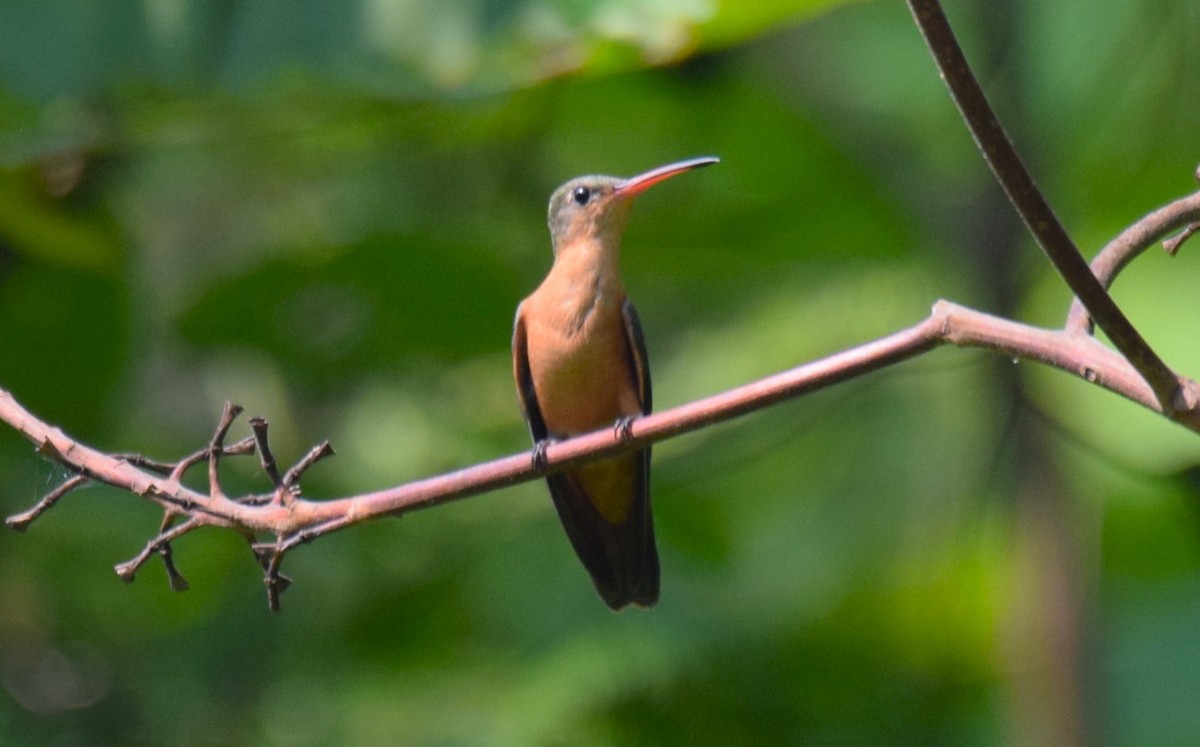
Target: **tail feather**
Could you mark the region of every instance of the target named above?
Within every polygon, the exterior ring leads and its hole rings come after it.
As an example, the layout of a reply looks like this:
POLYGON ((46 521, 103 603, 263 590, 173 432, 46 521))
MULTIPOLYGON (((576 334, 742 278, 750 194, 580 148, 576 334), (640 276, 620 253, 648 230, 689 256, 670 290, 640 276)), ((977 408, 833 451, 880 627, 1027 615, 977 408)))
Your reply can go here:
POLYGON ((632 502, 622 521, 615 523, 608 520, 597 508, 597 501, 589 493, 587 484, 576 471, 547 476, 547 481, 557 512, 577 555, 589 573, 601 598, 612 610, 619 610, 630 604, 642 607, 652 607, 659 598, 660 573, 648 493, 650 453, 648 449, 635 453, 637 465, 632 502))

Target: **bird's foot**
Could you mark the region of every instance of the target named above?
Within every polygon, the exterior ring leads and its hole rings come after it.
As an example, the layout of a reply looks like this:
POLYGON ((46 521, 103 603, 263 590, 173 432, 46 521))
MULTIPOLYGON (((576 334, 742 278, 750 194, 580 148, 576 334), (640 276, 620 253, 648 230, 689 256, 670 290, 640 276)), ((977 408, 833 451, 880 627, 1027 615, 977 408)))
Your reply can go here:
POLYGON ((556 441, 550 437, 535 441, 532 452, 532 464, 535 470, 540 473, 544 471, 548 465, 547 448, 556 441))
POLYGON ((617 420, 614 424, 614 433, 619 442, 625 443, 632 439, 632 425, 635 418, 632 416, 626 416, 617 420))

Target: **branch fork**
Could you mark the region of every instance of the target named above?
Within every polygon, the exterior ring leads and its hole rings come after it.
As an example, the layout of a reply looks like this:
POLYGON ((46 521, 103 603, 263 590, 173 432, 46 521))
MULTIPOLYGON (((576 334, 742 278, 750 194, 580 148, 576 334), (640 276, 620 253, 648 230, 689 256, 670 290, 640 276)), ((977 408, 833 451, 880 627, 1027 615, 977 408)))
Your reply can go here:
MULTIPOLYGON (((269 446, 267 422, 261 418, 251 418, 252 435, 226 446, 226 437, 243 408, 227 402, 209 445, 175 462, 163 462, 138 454, 102 455, 69 439, 59 430, 48 427, 23 410, 8 393, 0 389, 0 413, 16 408, 23 426, 18 428, 32 438, 34 432, 40 432, 36 452, 69 468, 73 474, 39 500, 31 509, 6 518, 6 525, 20 533, 70 492, 96 481, 116 485, 157 502, 164 511, 158 531, 135 557, 114 566, 117 576, 127 583, 132 583, 141 567, 156 555, 162 560, 171 591, 186 591, 190 586, 174 564, 171 542, 203 526, 219 526, 239 531, 248 541, 257 563, 263 568, 270 609, 279 610, 279 596, 292 582, 278 571, 286 552, 305 540, 306 530, 292 530, 276 521, 245 521, 236 509, 262 508, 286 512, 300 494, 300 477, 318 461, 334 453, 328 441, 318 444, 281 477, 269 446), (221 458, 249 455, 259 454, 262 467, 274 486, 272 493, 230 499, 222 489, 219 472, 221 458), (208 492, 205 496, 183 486, 181 482, 187 470, 202 463, 207 464, 208 492), (258 542, 258 533, 266 526, 277 526, 276 542, 258 542), (123 479, 131 469, 141 480, 123 479)), ((18 418, 4 417, 10 424, 18 418)))

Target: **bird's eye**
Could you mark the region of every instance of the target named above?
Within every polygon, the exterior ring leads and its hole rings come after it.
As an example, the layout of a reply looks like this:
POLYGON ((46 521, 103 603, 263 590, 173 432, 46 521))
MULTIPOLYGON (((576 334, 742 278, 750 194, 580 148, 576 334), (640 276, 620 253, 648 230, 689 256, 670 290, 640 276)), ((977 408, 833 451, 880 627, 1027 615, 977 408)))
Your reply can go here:
POLYGON ((592 195, 591 189, 581 186, 574 189, 572 193, 572 198, 576 204, 582 206, 588 203, 592 195))

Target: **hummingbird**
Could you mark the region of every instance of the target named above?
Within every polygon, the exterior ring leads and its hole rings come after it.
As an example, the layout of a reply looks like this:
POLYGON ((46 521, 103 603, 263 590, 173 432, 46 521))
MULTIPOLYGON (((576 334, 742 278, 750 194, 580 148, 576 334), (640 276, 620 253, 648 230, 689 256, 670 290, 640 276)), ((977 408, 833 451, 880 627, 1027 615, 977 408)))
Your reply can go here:
MULTIPOLYGON (((535 446, 536 461, 549 443, 609 426, 625 430, 632 419, 652 412, 651 379, 642 328, 636 310, 627 297, 619 272, 620 243, 635 197, 648 188, 682 172, 719 162, 717 158, 702 157, 669 164, 627 179, 605 176, 584 176, 566 182, 554 192, 549 202, 548 219, 554 255, 553 266, 540 286, 518 306, 514 323, 513 368, 519 397, 535 446)), ((659 598, 660 575, 649 493, 650 448, 646 448, 547 476, 547 483, 557 513, 569 539, 604 602, 615 611, 630 605, 652 607, 659 598)))

